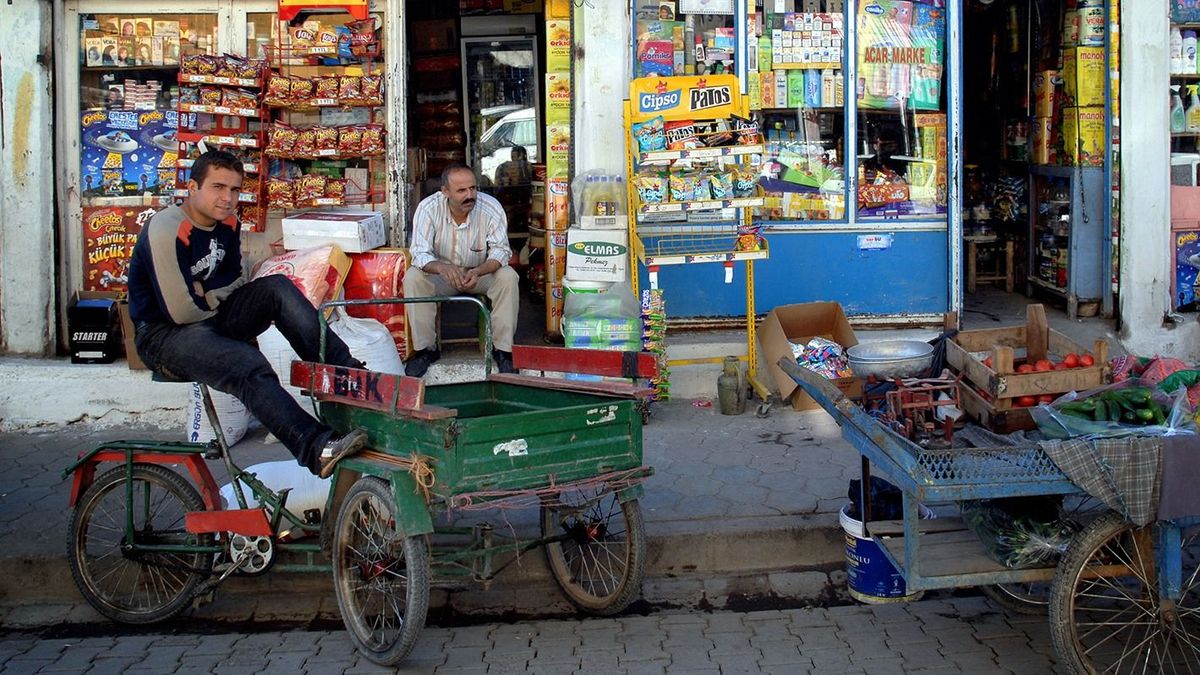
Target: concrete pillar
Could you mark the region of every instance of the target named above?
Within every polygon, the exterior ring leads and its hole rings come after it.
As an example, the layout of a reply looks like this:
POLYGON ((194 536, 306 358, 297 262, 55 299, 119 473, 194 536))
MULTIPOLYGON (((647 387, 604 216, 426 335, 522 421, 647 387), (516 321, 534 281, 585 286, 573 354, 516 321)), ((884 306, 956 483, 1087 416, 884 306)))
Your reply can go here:
POLYGON ((625 165, 625 136, 623 116, 623 100, 628 97, 630 46, 630 2, 607 0, 602 2, 577 3, 575 79, 575 172, 596 169, 623 173, 625 165))
POLYGON ((51 4, 34 0, 11 0, 3 11, 5 19, 0 22, 0 133, 3 137, 0 146, 0 352, 27 354, 48 354, 53 351, 55 323, 52 299, 56 273, 54 254, 55 227, 52 118, 53 53, 50 47, 51 4))
POLYGON ((1131 353, 1147 356, 1157 354, 1168 355, 1192 363, 1200 359, 1200 325, 1189 316, 1177 323, 1168 317, 1171 306, 1171 278, 1174 272, 1170 226, 1169 155, 1169 107, 1166 103, 1169 83, 1169 0, 1140 0, 1121 3, 1121 97, 1122 169, 1120 269, 1120 304, 1123 346, 1131 353))

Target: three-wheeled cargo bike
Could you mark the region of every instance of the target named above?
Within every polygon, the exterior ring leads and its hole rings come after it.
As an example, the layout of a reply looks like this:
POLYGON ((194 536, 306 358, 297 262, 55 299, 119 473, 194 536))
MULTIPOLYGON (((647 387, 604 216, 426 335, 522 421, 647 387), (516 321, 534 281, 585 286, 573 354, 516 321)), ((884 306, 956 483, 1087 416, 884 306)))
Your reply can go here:
MULTIPOLYGON (((357 648, 375 663, 394 666, 410 652, 426 619, 431 579, 446 576, 491 580, 498 571, 497 556, 543 548, 550 571, 570 601, 583 611, 603 615, 618 613, 639 595, 645 564, 645 536, 638 498, 651 468, 643 465, 642 428, 646 390, 633 384, 490 373, 490 339, 486 309, 473 298, 465 299, 477 303, 484 322, 485 381, 428 386, 420 379, 311 362, 293 362, 290 382, 310 392, 324 421, 339 432, 363 428, 369 436, 366 450, 338 462, 321 517, 288 509, 288 489, 273 490, 234 463, 217 423, 214 443, 113 441, 83 454, 63 475, 73 477, 68 555, 74 579, 85 599, 105 617, 124 623, 150 623, 175 617, 231 574, 256 575, 274 569, 332 572, 340 614, 357 648), (452 527, 441 523, 446 512, 477 505, 538 507, 541 536, 526 541, 494 531, 490 526, 452 527), (232 481, 237 503, 224 505, 206 459, 221 460, 232 481)), ((621 377, 650 377, 655 366, 649 354, 515 346, 513 363, 528 370, 584 372, 621 377)), ((211 421, 217 419, 206 388, 203 399, 211 421)))

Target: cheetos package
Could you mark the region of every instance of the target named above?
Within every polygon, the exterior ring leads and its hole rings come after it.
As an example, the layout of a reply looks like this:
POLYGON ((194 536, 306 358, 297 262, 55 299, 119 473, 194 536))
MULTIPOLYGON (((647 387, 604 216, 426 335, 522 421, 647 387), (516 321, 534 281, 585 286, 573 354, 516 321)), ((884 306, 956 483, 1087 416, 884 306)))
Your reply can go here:
MULTIPOLYGON (((344 286, 345 298, 349 300, 403 298, 403 278, 409 262, 406 250, 397 248, 380 248, 365 252, 349 254, 351 265, 344 286)), ((386 326, 396 345, 397 350, 403 360, 407 360, 411 354, 409 334, 403 303, 355 305, 346 307, 347 312, 353 317, 374 319, 386 326)))

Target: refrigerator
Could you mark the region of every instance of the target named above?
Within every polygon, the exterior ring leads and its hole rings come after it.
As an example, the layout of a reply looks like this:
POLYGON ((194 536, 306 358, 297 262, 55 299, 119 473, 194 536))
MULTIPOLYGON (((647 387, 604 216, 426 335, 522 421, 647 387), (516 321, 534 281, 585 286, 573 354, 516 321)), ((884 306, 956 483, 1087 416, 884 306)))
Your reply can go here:
POLYGON ((513 146, 521 146, 526 150, 528 163, 536 163, 544 159, 541 144, 542 128, 539 107, 538 42, 533 15, 508 16, 463 17, 461 51, 463 70, 464 123, 467 138, 466 157, 479 176, 483 189, 495 184, 500 165, 513 159, 513 146))

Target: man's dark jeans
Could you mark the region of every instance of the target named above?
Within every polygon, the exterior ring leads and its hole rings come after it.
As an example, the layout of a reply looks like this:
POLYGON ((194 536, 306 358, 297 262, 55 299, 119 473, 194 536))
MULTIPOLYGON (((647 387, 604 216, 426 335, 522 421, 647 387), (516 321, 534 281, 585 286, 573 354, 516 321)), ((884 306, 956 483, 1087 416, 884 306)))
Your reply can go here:
MULTIPOLYGON (((250 341, 268 329, 273 322, 303 361, 319 361, 320 328, 317 312, 290 280, 280 275, 270 275, 250 282, 233 292, 218 308, 216 316, 202 322, 184 325, 153 323, 139 324, 136 336, 137 351, 148 367, 178 378, 202 383, 238 398, 256 418, 290 450, 300 464, 317 473, 320 453, 333 431, 309 415, 283 387, 267 359, 250 341)), ((327 329, 325 363, 344 366, 360 366, 342 340, 327 329)))

